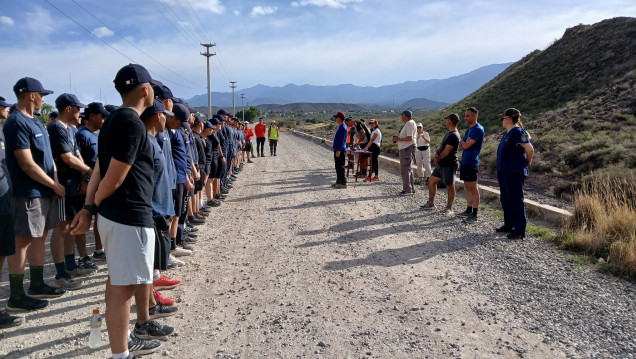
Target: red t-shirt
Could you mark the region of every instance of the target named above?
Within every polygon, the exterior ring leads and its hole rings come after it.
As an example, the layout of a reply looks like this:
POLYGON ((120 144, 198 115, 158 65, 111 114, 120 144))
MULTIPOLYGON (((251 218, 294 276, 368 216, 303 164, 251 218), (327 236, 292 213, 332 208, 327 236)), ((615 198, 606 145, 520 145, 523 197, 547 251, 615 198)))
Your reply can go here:
POLYGON ((244 130, 245 134, 245 138, 246 142, 250 142, 251 138, 254 134, 251 128, 247 128, 244 130))
POLYGON ((256 137, 265 137, 266 129, 266 125, 264 124, 256 124, 254 129, 256 137))

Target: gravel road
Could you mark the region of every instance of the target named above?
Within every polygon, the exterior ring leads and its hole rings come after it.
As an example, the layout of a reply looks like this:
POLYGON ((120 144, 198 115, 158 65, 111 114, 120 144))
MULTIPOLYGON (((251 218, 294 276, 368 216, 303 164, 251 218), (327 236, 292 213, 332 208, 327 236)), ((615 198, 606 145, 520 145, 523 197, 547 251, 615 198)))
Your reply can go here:
MULTIPOLYGON (((242 172, 233 191, 217 213, 216 221, 202 225, 195 255, 186 258, 187 265, 166 273, 182 280, 185 284, 163 293, 178 301, 180 315, 158 320, 175 327, 178 333, 165 342, 160 351, 145 358, 474 358, 636 358, 636 285, 567 262, 567 254, 535 238, 514 242, 492 232, 501 222, 487 210, 481 213, 480 222, 469 226, 438 211, 424 213, 417 209, 424 200, 424 190, 411 197, 399 197, 399 177, 381 170, 382 183, 350 182, 349 189, 337 190, 329 186, 335 179, 332 154, 321 146, 284 133, 276 157, 258 158, 242 172)), ((87 348, 89 319, 92 308, 103 309, 104 269, 84 281, 85 287, 53 301, 47 309, 27 315, 25 326, 0 331, 0 358, 109 358, 108 347, 95 351, 87 348)), ((8 297, 8 283, 4 272, 0 292, 2 299, 8 297)), ((444 192, 437 197, 440 208, 446 199, 444 192)), ((53 265, 47 265, 46 274, 54 275, 53 265)), ((459 202, 455 210, 464 210, 459 202)))

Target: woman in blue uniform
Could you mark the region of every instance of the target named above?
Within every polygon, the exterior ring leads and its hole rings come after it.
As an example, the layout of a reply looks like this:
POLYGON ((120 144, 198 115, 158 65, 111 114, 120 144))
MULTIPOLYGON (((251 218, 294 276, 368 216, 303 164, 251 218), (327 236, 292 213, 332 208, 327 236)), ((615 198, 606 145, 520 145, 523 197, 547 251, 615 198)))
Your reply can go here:
POLYGON ((512 239, 524 239, 527 221, 526 210, 524 203, 524 185, 525 179, 528 175, 534 152, 534 148, 530 142, 530 136, 523 128, 520 111, 510 107, 501 116, 502 125, 507 131, 501 140, 497 152, 497 175, 500 188, 500 198, 504 215, 504 225, 495 231, 501 233, 508 233, 507 238, 512 239))

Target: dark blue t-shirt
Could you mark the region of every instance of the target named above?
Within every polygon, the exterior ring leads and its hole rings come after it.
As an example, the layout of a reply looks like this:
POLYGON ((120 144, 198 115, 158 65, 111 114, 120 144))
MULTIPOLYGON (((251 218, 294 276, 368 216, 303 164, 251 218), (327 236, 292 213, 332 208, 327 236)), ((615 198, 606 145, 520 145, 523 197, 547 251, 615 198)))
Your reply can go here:
POLYGON ((86 165, 93 169, 97 160, 97 152, 98 136, 99 132, 94 132, 90 131, 87 127, 83 126, 78 129, 78 131, 76 134, 76 141, 81 155, 86 165))
POLYGON ((81 179, 81 172, 72 168, 63 161, 61 157, 62 154, 69 153, 77 157, 79 152, 75 138, 75 134, 74 127, 70 126, 66 126, 58 120, 53 120, 47 126, 47 130, 50 138, 52 154, 57 168, 58 180, 65 188, 67 196, 74 196, 78 194, 78 186, 81 179))
POLYGON ((347 127, 344 123, 338 126, 335 136, 334 135, 333 150, 334 152, 341 151, 347 152, 346 151, 346 144, 347 136, 348 132, 347 127))
POLYGON ((170 139, 172 150, 172 156, 176 171, 176 184, 186 184, 187 163, 186 146, 180 129, 172 129, 168 131, 170 139))
POLYGON ((11 189, 9 175, 6 163, 5 148, 5 143, 2 129, 2 125, 0 125, 0 216, 4 216, 12 214, 11 205, 11 189))
POLYGON ((171 185, 171 189, 176 189, 176 170, 175 165, 173 160, 171 144, 169 134, 169 130, 165 130, 165 131, 157 133, 156 137, 157 141, 163 152, 166 160, 166 171, 170 180, 171 185))
POLYGON ((474 126, 469 128, 466 132, 463 139, 464 143, 468 138, 470 138, 476 141, 470 148, 463 150, 461 164, 470 165, 474 165, 478 166, 480 163, 479 155, 481 150, 485 134, 484 127, 478 123, 474 126))
POLYGON ((55 170, 48 133, 45 127, 37 117, 31 118, 24 114, 20 110, 16 110, 11 113, 6 122, 3 129, 5 140, 7 166, 9 171, 12 184, 12 193, 13 197, 25 197, 29 198, 42 197, 46 198, 53 196, 54 190, 32 179, 22 171, 13 152, 18 149, 30 149, 33 160, 53 180, 55 170))
POLYGON ((146 134, 153 149, 153 163, 154 163, 152 204, 153 210, 153 217, 174 217, 175 213, 174 208, 171 183, 167 170, 167 163, 163 151, 159 145, 157 139, 150 134, 146 134))
POLYGON ((529 171, 525 149, 520 144, 529 144, 530 140, 528 135, 525 130, 520 127, 516 126, 502 136, 497 152, 497 171, 504 173, 520 173, 528 177, 529 171))

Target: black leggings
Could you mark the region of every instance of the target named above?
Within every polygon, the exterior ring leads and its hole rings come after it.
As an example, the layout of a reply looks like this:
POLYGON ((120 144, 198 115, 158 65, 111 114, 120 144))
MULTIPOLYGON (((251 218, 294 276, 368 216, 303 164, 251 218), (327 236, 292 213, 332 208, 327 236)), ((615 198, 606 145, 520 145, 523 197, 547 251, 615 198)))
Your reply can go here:
POLYGON ((270 140, 270 152, 271 154, 275 154, 276 152, 277 144, 277 140, 272 140, 274 139, 270 140))
POLYGON ((259 154, 264 154, 264 149, 265 137, 257 137, 257 144, 256 146, 258 155, 259 154))
POLYGON ((369 151, 372 152, 372 161, 373 173, 377 176, 378 176, 379 164, 378 158, 380 153, 380 149, 378 145, 377 144, 373 144, 369 147, 369 151))

